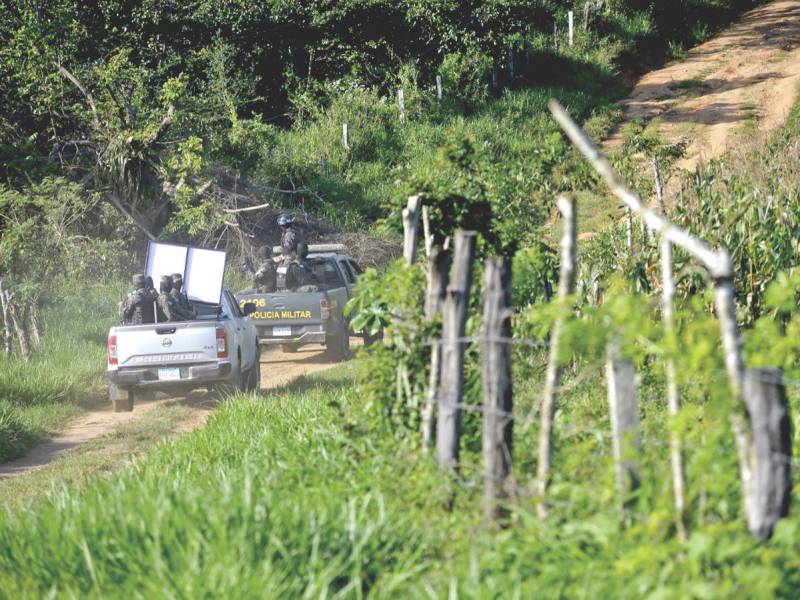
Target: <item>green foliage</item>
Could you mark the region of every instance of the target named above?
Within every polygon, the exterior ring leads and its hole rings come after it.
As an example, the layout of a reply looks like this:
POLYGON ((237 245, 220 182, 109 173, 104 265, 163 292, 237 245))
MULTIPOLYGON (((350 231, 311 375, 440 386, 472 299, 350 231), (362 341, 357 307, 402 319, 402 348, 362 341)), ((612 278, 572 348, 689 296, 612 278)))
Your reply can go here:
POLYGON ((105 397, 105 342, 108 328, 117 321, 117 300, 122 297, 123 288, 106 282, 82 284, 79 289, 67 278, 59 284, 47 286, 40 299, 46 343, 27 361, 0 353, 0 427, 5 428, 0 438, 0 463, 18 456, 79 411, 78 405, 87 406, 105 397))
POLYGON ((358 386, 367 402, 367 410, 383 416, 390 428, 403 433, 418 431, 422 399, 427 382, 427 366, 430 354, 429 348, 424 345, 438 329, 435 324, 424 324, 419 308, 424 301, 425 281, 424 271, 417 265, 407 268, 402 261, 396 261, 384 274, 379 274, 373 269, 368 269, 360 279, 354 297, 345 308, 345 314, 351 316, 351 325, 356 330, 363 330, 372 335, 383 330, 383 343, 374 345, 364 350, 361 357, 358 386))

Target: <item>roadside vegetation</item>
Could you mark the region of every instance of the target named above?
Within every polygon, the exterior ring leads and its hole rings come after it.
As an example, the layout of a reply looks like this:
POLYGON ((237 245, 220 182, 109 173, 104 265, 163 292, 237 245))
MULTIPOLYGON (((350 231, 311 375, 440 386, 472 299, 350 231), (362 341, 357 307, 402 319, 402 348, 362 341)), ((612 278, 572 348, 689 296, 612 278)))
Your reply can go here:
POLYGON ((31 446, 54 431, 68 419, 88 407, 106 401, 105 379, 105 346, 107 330, 116 319, 116 298, 121 295, 121 286, 96 284, 73 289, 70 293, 47 297, 43 312, 46 343, 27 360, 0 354, 0 463, 22 455, 31 446))
MULTIPOLYGON (((396 387, 399 365, 424 382, 424 329, 390 326, 385 344, 373 346, 355 364, 266 395, 232 398, 213 415, 207 427, 160 446, 127 469, 79 488, 58 490, 0 518, 0 588, 9 597, 28 594, 260 595, 268 597, 338 595, 345 597, 426 596, 613 597, 792 598, 797 588, 798 515, 781 520, 770 543, 755 543, 742 523, 735 451, 727 424, 729 410, 717 329, 705 297, 683 287, 678 340, 666 339, 653 315, 651 300, 636 269, 625 269, 625 275, 605 279, 602 306, 584 306, 565 336, 576 360, 565 381, 550 517, 544 522, 533 514, 536 501, 529 486, 537 428, 515 427, 516 491, 506 529, 498 530, 482 524, 479 420, 467 414, 462 470, 457 478, 443 476, 422 446, 418 429, 421 385, 409 397, 396 387), (621 527, 615 494, 605 398, 601 392, 602 350, 611 322, 641 373, 640 392, 643 420, 642 486, 631 503, 631 526, 621 527), (685 440, 690 511, 688 541, 676 538, 668 478, 667 437, 670 426, 680 430, 685 440), (677 360, 685 406, 677 423, 667 421, 660 359, 668 354, 677 360)), ((793 227, 791 221, 750 220, 750 229, 778 261, 777 276, 762 268, 752 272, 769 280, 759 299, 761 314, 745 334, 748 365, 780 365, 793 382, 800 376, 800 316, 796 305, 797 275, 793 256, 782 252, 783 227, 793 227)), ((722 198, 736 215, 751 206, 751 198, 775 193, 791 208, 795 195, 781 192, 771 173, 779 167, 791 178, 795 167, 774 165, 775 153, 788 157, 800 138, 796 113, 783 131, 732 159, 711 162, 686 187, 687 210, 722 198)), ((420 270, 395 267, 382 276, 368 275, 363 285, 376 298, 405 316, 417 314, 424 281, 420 270)), ((541 274, 525 265, 516 269, 517 334, 530 339, 548 328, 554 309, 537 299, 541 274)), ((515 411, 526 416, 538 403, 545 356, 538 349, 515 349, 515 411)), ((589 242, 589 255, 616 247, 614 229, 589 242)), ((475 355, 468 355, 468 403, 478 399, 475 355)), ((367 323, 385 314, 380 301, 358 306, 367 323)), ((797 387, 790 386, 790 409, 794 415, 800 407, 797 387)))

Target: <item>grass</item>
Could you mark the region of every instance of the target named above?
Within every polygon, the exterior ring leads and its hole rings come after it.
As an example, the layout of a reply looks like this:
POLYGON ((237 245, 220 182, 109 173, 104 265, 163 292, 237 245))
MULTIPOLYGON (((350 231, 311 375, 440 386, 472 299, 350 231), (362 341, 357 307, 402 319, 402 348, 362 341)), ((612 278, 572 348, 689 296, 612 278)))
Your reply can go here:
POLYGON ((53 294, 62 301, 44 307, 45 339, 41 348, 37 349, 28 362, 15 357, 0 356, 0 463, 18 456, 86 407, 104 400, 105 342, 108 329, 116 320, 116 301, 123 294, 119 286, 98 285, 84 287, 81 294, 53 294))
MULTIPOLYGON (((740 521, 722 523, 711 518, 696 527, 684 547, 669 533, 669 516, 659 510, 625 530, 618 525, 607 458, 610 449, 590 436, 570 437, 570 449, 557 452, 573 480, 556 483, 571 505, 544 523, 531 515, 531 500, 522 497, 507 530, 498 531, 481 525, 480 485, 471 484, 473 455, 466 455, 465 485, 443 477, 413 437, 399 438, 382 429, 352 386, 353 365, 266 396, 235 398, 221 407, 205 428, 164 443, 120 473, 96 480, 82 489, 56 489, 48 498, 0 518, 0 597, 74 596, 197 597, 491 597, 791 597, 798 584, 798 519, 783 520, 773 541, 763 548, 750 541, 740 521)), ((569 417, 597 414, 595 379, 577 382, 569 417)), ((533 443, 521 441, 519 456, 527 457, 533 443)), ((523 457, 516 468, 523 474, 530 466, 523 457)), ((664 453, 656 446, 653 457, 664 453)))

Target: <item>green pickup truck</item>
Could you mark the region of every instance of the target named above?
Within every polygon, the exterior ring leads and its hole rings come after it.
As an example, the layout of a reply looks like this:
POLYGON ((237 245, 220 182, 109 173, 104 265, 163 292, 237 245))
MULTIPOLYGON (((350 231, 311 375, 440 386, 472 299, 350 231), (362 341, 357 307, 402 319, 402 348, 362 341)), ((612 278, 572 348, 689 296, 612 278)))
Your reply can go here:
POLYGON ((246 290, 235 295, 241 307, 250 302, 255 305, 255 312, 249 314, 256 326, 258 339, 261 345, 280 345, 284 351, 292 352, 307 344, 320 344, 325 346, 327 355, 334 360, 345 360, 350 354, 349 340, 350 334, 349 320, 343 316, 343 309, 353 294, 357 280, 362 271, 353 258, 343 252, 343 247, 335 246, 311 245, 307 264, 313 271, 319 284, 313 287, 314 291, 277 291, 273 293, 256 293, 246 290))

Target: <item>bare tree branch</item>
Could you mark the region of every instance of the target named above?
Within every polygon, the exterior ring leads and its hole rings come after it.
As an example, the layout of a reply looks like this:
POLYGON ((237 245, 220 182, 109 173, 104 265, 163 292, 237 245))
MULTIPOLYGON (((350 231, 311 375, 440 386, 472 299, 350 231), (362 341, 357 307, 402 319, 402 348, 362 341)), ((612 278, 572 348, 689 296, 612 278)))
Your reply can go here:
POLYGON ((100 129, 100 123, 97 112, 97 109, 92 95, 70 71, 57 62, 53 61, 54 67, 66 78, 78 88, 87 100, 92 111, 94 124, 97 129, 100 129))

